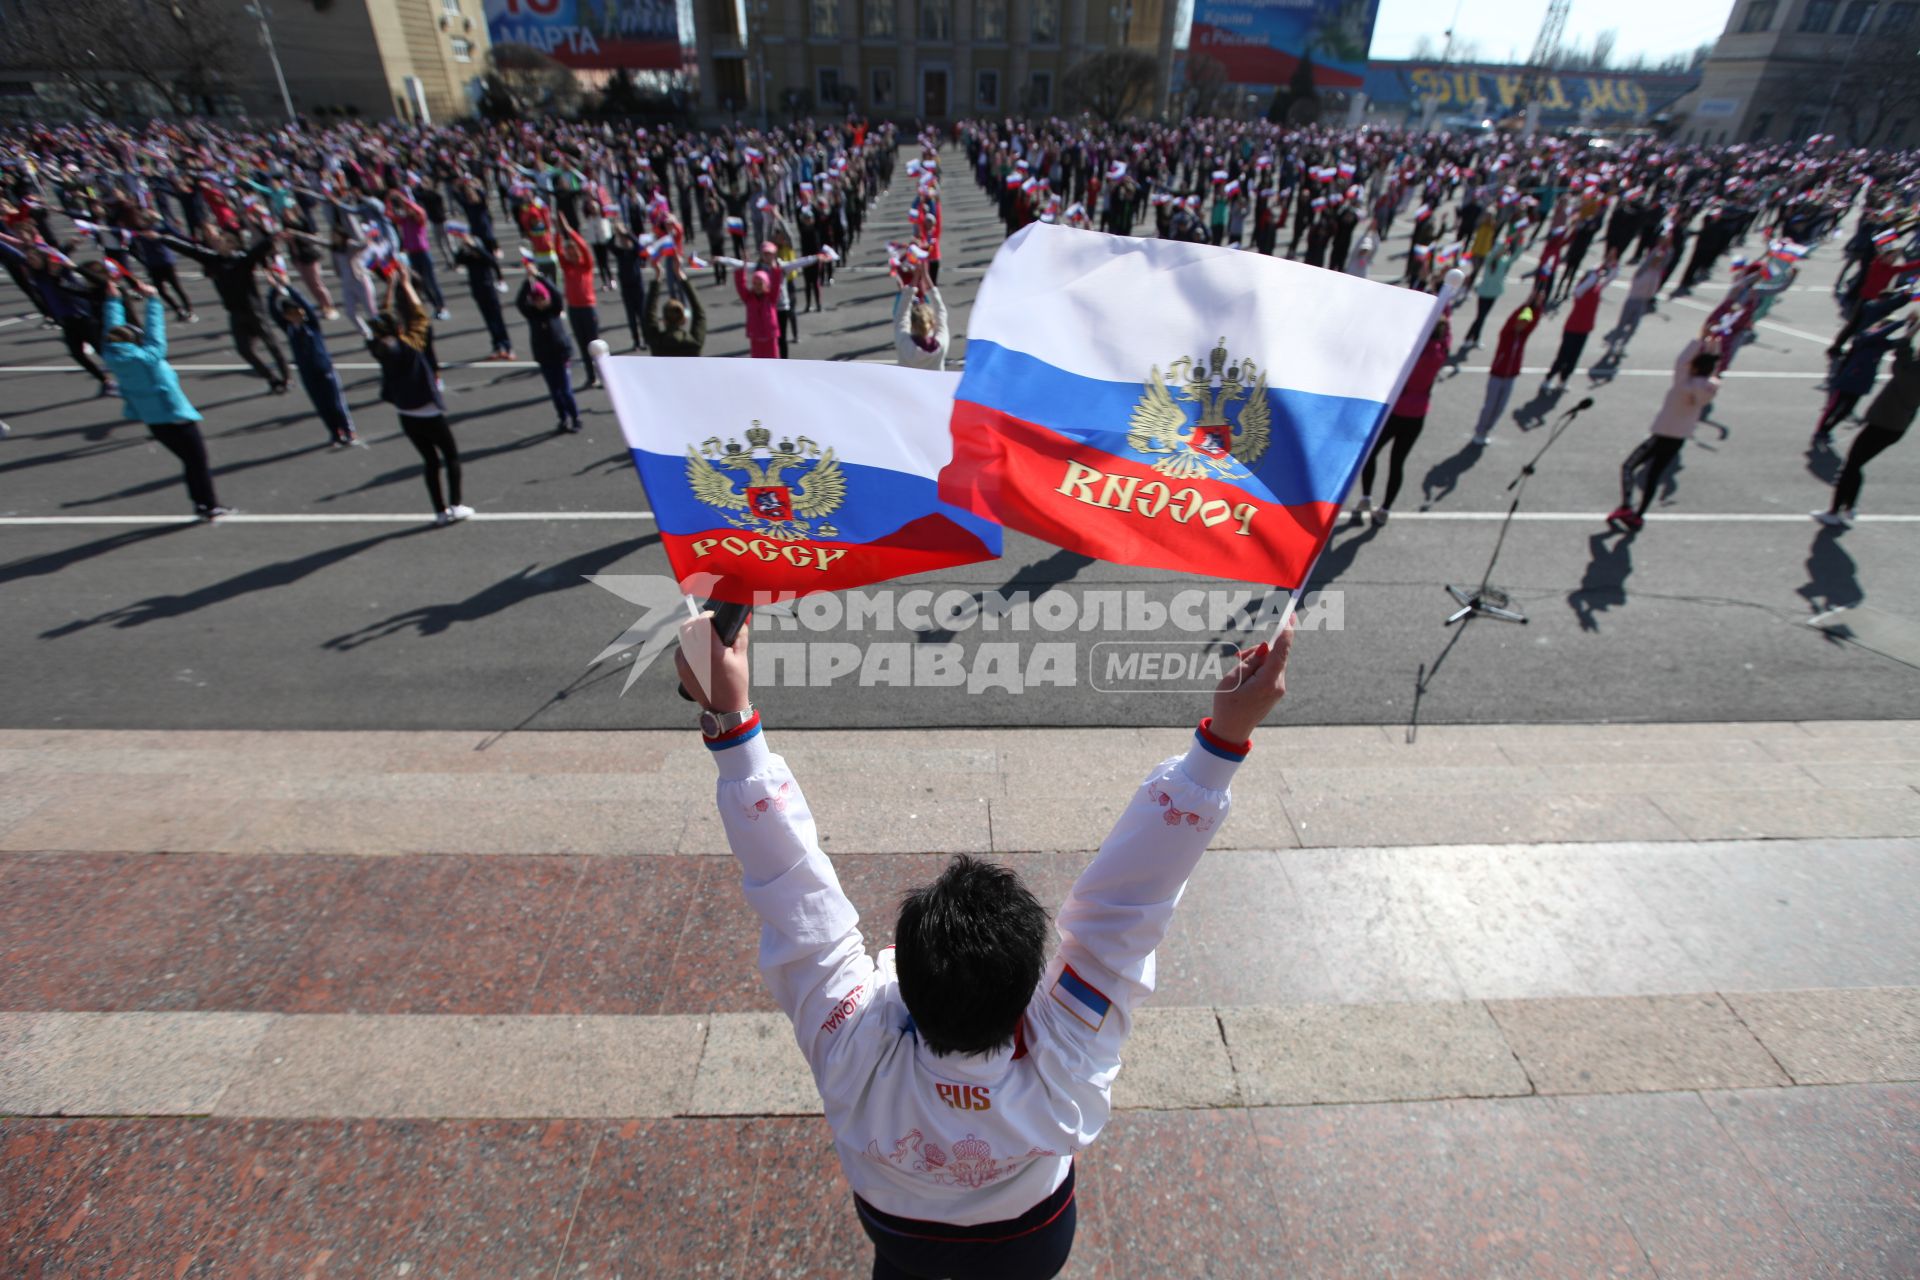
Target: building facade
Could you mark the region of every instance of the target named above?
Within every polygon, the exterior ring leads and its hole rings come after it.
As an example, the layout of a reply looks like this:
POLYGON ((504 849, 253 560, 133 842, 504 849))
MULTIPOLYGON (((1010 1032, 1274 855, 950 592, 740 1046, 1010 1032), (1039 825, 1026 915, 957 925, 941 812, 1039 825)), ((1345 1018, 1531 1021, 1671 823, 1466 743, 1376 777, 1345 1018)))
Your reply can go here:
MULTIPOLYGON (((321 118, 342 115, 376 119, 395 118, 438 123, 470 115, 490 46, 482 0, 334 0, 322 7, 300 0, 285 0, 270 11, 272 37, 296 112, 321 118)), ((250 113, 271 117, 284 113, 275 76, 264 44, 250 41, 249 56, 237 92, 250 113)), ((243 11, 235 20, 253 22, 243 11)))
MULTIPOLYGON (((1910 51, 1920 39, 1920 3, 1915 0, 1736 0, 1726 27, 1703 66, 1700 86, 1675 105, 1681 141, 1719 144, 1802 139, 1838 128, 1833 110, 1836 76, 1847 72, 1855 59, 1872 55, 1888 41, 1903 41, 1910 51)), ((1920 131, 1906 120, 1890 120, 1876 143, 1908 146, 1920 131)))
POLYGON ((1065 72, 1092 54, 1126 46, 1154 55, 1161 70, 1153 110, 1162 110, 1167 99, 1176 0, 835 0, 694 0, 701 111, 711 117, 765 115, 771 120, 853 108, 873 118, 940 121, 979 115, 1044 114, 1061 110, 1065 72))
MULTIPOLYGON (((317 119, 348 117, 441 122, 471 114, 490 45, 482 0, 283 0, 275 6, 259 0, 295 112, 317 119)), ((244 0, 219 0, 218 13, 238 33, 235 58, 203 105, 215 114, 284 119, 285 106, 257 7, 244 0)), ((0 66, 0 118, 32 119, 69 118, 85 114, 85 107, 55 73, 24 63, 0 66)), ((100 76, 123 119, 166 112, 165 100, 134 77, 103 67, 100 76)), ((5 6, 14 0, 0 0, 0 22, 14 18, 5 6)))

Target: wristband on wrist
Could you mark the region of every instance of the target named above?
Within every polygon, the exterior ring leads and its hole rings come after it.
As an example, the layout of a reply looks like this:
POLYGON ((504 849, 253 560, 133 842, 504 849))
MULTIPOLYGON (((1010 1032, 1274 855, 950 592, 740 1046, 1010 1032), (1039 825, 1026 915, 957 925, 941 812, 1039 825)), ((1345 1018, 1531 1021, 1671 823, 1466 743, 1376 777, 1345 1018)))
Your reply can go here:
POLYGON ((745 722, 717 736, 702 735, 703 741, 710 751, 721 751, 737 746, 760 733, 762 725, 760 712, 756 709, 745 722))
POLYGON ((1215 756, 1235 762, 1243 761, 1250 752, 1252 745, 1251 737, 1243 741, 1233 741, 1223 737, 1213 731, 1212 717, 1203 718, 1196 730, 1196 739, 1201 748, 1215 756))

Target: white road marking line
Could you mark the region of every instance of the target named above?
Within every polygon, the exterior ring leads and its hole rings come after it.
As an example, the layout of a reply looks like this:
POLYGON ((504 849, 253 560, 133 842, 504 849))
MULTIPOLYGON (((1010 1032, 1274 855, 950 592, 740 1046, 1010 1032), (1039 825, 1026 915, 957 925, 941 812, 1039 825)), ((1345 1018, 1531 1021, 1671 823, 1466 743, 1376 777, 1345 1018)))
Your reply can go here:
MULTIPOLYGON (((1735 371, 1725 374, 1723 378, 1796 379, 1824 380, 1828 376, 1823 370, 1801 371, 1735 371)), ((442 369, 537 368, 535 361, 483 361, 469 362, 443 362, 442 369)), ((80 375, 86 372, 72 365, 40 365, 36 366, 0 366, 0 373, 66 373, 80 375)), ((250 366, 237 364, 174 364, 176 372, 196 373, 241 372, 249 370, 250 366)), ((1612 377, 1641 377, 1671 379, 1671 368, 1617 369, 1612 377)), ((378 364, 335 361, 335 370, 378 371, 378 364)), ((1490 366, 1457 366, 1457 373, 1482 374, 1489 372, 1490 366)), ((1549 366, 1527 366, 1522 369, 1522 375, 1545 375, 1549 366)), ((853 362, 893 364, 894 360, 886 357, 860 358, 853 362)), ((957 366, 960 362, 950 358, 949 366, 957 366)))
MULTIPOLYGON (((1824 347, 1830 345, 1831 339, 1826 336, 1815 334, 1767 320, 1757 321, 1754 327, 1782 333, 1816 343, 1824 347)), ((1665 301, 1670 305, 1684 306, 1702 312, 1712 312, 1714 308, 1687 298, 1669 298, 1665 301)))
MULTIPOLYGON (((241 512, 221 517, 218 524, 426 524, 433 518, 425 513, 318 513, 278 514, 241 512)), ((135 526, 199 523, 197 517, 176 515, 146 516, 0 516, 0 526, 124 525, 135 526)), ((487 522, 650 521, 655 518, 651 511, 583 511, 579 512, 476 512, 469 520, 487 522)))
MULTIPOLYGON (((239 513, 221 518, 218 524, 426 524, 431 518, 419 512, 402 513, 304 514, 265 514, 239 513)), ((196 517, 176 515, 92 516, 0 516, 0 527, 29 526, 147 526, 197 523, 196 517)), ((482 512, 470 517, 471 522, 574 522, 651 521, 657 518, 649 511, 482 512)), ((1749 523, 1812 523, 1806 513, 1649 513, 1649 522, 1718 524, 1749 523)), ((1394 521, 1494 522, 1506 518, 1505 510, 1495 511, 1395 511, 1394 521)), ((1513 517, 1520 523, 1597 523, 1604 519, 1602 512, 1522 512, 1513 517)), ((1858 515, 1859 523, 1920 524, 1920 514, 1858 515)))

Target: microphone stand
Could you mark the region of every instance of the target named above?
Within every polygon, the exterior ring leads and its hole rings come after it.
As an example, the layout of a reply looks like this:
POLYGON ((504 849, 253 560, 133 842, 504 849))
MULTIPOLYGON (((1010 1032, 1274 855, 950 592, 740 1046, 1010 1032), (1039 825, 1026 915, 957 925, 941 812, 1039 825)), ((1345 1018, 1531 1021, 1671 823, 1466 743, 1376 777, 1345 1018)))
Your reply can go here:
POLYGON ((1587 397, 1564 413, 1553 427, 1544 443, 1509 484, 1506 489, 1514 495, 1503 521, 1491 555, 1478 587, 1447 583, 1446 590, 1462 606, 1442 623, 1448 627, 1469 618, 1480 616, 1525 625, 1529 619, 1513 602, 1508 592, 1491 585, 1490 580, 1508 532, 1523 498, 1526 482, 1535 472, 1540 461, 1565 433, 1577 416, 1593 405, 1593 398, 1587 397))

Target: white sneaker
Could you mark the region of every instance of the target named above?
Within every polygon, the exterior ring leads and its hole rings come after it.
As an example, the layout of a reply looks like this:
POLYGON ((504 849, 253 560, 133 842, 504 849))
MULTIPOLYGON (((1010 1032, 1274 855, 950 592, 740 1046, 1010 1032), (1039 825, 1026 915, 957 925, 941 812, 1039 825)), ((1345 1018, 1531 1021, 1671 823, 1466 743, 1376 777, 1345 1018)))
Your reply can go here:
POLYGON ((1372 513, 1372 522, 1375 527, 1379 527, 1383 526, 1388 522, 1390 515, 1390 510, 1383 507, 1372 513))
POLYGON ((1470 440, 1473 445, 1483 446, 1489 442, 1489 437, 1487 433, 1475 432, 1470 440))
POLYGON ((456 504, 446 509, 444 513, 448 523, 465 520, 475 514, 474 508, 461 504, 456 504))
POLYGON ((453 518, 451 508, 440 510, 434 517, 434 524, 437 526, 444 526, 453 522, 453 518))
POLYGON ((1354 524, 1359 524, 1365 521, 1373 508, 1370 497, 1363 495, 1356 504, 1352 512, 1351 519, 1354 524))
POLYGON ((451 318, 450 313, 447 309, 443 308, 435 312, 435 319, 438 321, 446 321, 451 318))

